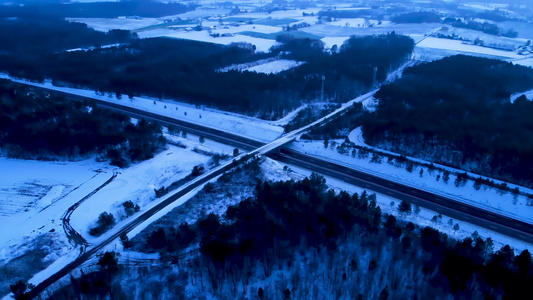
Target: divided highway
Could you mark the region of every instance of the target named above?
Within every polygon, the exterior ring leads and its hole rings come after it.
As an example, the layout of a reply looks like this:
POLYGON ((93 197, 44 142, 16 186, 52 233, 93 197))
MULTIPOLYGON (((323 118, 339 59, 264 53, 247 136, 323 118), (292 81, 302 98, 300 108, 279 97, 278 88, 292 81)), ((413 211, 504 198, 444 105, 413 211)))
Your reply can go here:
MULTIPOLYGON (((430 209, 456 219, 465 221, 516 239, 533 244, 533 225, 488 211, 425 191, 414 188, 314 157, 286 148, 282 147, 277 151, 270 152, 268 156, 279 161, 305 169, 380 193, 396 199, 405 200, 417 205, 430 209)), ((76 100, 86 100, 95 102, 98 106, 122 112, 134 117, 155 121, 165 125, 173 125, 182 130, 195 135, 201 135, 212 140, 250 151, 266 145, 265 143, 211 128, 178 120, 133 108, 77 95, 70 94, 44 88, 34 87, 36 89, 43 89, 55 93, 63 94, 67 99, 76 100)), ((84 263, 88 259, 121 235, 128 232, 171 203, 202 184, 232 168, 232 165, 225 165, 199 180, 195 180, 179 191, 164 201, 143 213, 103 242, 88 250, 75 260, 52 276, 36 286, 30 293, 30 298, 35 298, 50 285, 84 263)))
MULTIPOLYGON (((533 224, 528 223, 495 213, 429 192, 418 189, 356 170, 301 153, 297 151, 282 147, 277 153, 270 153, 268 156, 279 161, 335 178, 400 200, 405 200, 420 206, 443 214, 450 217, 477 225, 492 231, 533 244, 533 224)), ((76 95, 49 90, 53 92, 63 94, 67 99, 96 101, 98 106, 110 109, 131 115, 131 116, 159 122, 164 125, 173 125, 180 129, 196 135, 202 135, 209 139, 249 151, 265 145, 265 143, 219 130, 195 124, 116 104, 76 95)))

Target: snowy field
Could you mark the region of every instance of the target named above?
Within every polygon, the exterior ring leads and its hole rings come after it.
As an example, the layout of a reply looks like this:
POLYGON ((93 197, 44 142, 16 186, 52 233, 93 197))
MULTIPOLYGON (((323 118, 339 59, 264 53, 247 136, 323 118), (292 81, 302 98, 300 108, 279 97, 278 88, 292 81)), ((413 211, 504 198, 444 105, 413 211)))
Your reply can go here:
POLYGON ((119 101, 115 95, 97 95, 94 91, 54 86, 48 81, 42 84, 38 83, 33 83, 23 80, 18 80, 11 78, 5 74, 0 74, 0 78, 10 79, 16 82, 21 82, 36 86, 43 86, 55 90, 67 92, 123 105, 163 115, 180 120, 194 123, 209 127, 226 131, 239 135, 265 142, 271 141, 279 137, 284 132, 284 128, 267 121, 256 118, 244 116, 236 113, 232 113, 213 109, 198 107, 192 105, 169 100, 157 100, 152 98, 142 97, 135 97, 131 99, 124 95, 119 101))
POLYGON ((361 36, 377 34, 386 34, 394 31, 398 34, 409 35, 422 35, 427 34, 437 29, 442 27, 442 24, 433 23, 411 24, 394 24, 392 23, 386 26, 379 26, 368 28, 342 27, 329 24, 320 24, 305 28, 298 29, 299 30, 320 36, 327 37, 344 37, 354 35, 361 36))
POLYGON ((160 153, 153 159, 141 162, 125 169, 121 169, 115 179, 108 185, 99 191, 78 207, 72 215, 71 220, 71 225, 90 242, 94 239, 88 234, 89 227, 94 226, 94 222, 98 219, 99 214, 105 211, 112 213, 117 221, 126 218, 122 204, 123 202, 130 201, 138 205, 142 208, 155 198, 154 190, 163 186, 167 187, 174 182, 184 178, 191 173, 192 168, 197 165, 205 165, 207 168, 208 157, 194 152, 189 149, 185 149, 170 145, 167 150, 160 153))
MULTIPOLYGON (((251 37, 238 34, 228 37, 213 37, 209 35, 208 31, 178 31, 170 29, 157 29, 153 30, 145 31, 137 33, 141 38, 162 37, 167 37, 185 39, 218 44, 227 45, 232 43, 245 42, 250 43, 256 46, 256 51, 261 52, 268 52, 271 47, 278 43, 274 40, 251 37)), ((218 32, 222 34, 222 31, 218 32)))
POLYGON ((63 232, 60 218, 69 207, 109 179, 113 174, 114 168, 102 163, 98 163, 93 160, 85 160, 77 162, 50 162, 1 158, 0 159, 0 170, 7 170, 0 173, 0 224, 10 224, 10 230, 0 230, 0 260, 7 259, 25 249, 19 247, 41 234, 53 231, 63 232))
POLYGON ((370 20, 362 18, 349 18, 345 19, 338 19, 335 21, 330 22, 327 24, 342 27, 349 27, 366 28, 375 26, 379 26, 381 27, 390 25, 392 23, 389 21, 383 21, 380 25, 378 20, 370 20))
MULTIPOLYGON (((290 148, 311 154, 336 163, 371 173, 397 182, 406 184, 459 200, 463 195, 472 197, 480 201, 482 205, 486 205, 486 201, 493 200, 501 202, 500 209, 509 209, 515 212, 525 210, 521 213, 530 223, 533 216, 533 207, 525 205, 525 199, 518 198, 517 205, 513 204, 514 199, 509 193, 502 195, 492 189, 488 190, 482 187, 480 191, 475 191, 470 181, 465 187, 455 188, 452 175, 449 183, 445 185, 441 179, 438 183, 435 179, 436 171, 431 175, 426 168, 423 177, 419 177, 419 167, 410 173, 403 168, 398 168, 387 163, 385 158, 381 164, 370 163, 370 157, 366 159, 360 159, 340 154, 334 149, 325 149, 322 141, 311 142, 301 142, 291 144, 290 148), (439 189, 445 189, 445 194, 439 189)), ((511 238, 481 227, 466 222, 453 219, 450 224, 451 218, 444 216, 436 222, 432 220, 439 212, 421 208, 419 214, 401 214, 398 209, 400 201, 385 194, 377 193, 367 189, 368 191, 377 195, 377 202, 383 213, 393 214, 399 219, 408 222, 412 222, 421 226, 429 226, 447 234, 451 237, 459 239, 469 237, 476 231, 485 239, 489 237, 495 241, 495 250, 507 244, 519 251, 526 249, 533 251, 533 245, 511 238), (459 224, 459 230, 452 229, 455 224, 459 224)), ((340 180, 326 176, 327 184, 338 191, 345 190, 351 193, 361 193, 365 188, 352 185, 340 180)), ((309 176, 312 172, 290 165, 291 170, 304 176, 309 176)))
POLYGON ((0 169, 13 171, 0 173, 0 199, 10 201, 11 205, 1 204, 0 208, 12 209, 14 203, 25 208, 8 216, 0 215, 0 222, 13 225, 10 230, 0 231, 0 266, 34 249, 43 235, 54 240, 54 247, 58 247, 45 259, 52 263, 50 267, 35 276, 31 282, 37 283, 70 262, 78 256, 78 251, 73 251, 66 238, 62 225, 61 218, 69 207, 102 185, 114 174, 118 174, 110 183, 91 196, 77 208, 71 217, 71 225, 91 243, 100 240, 89 235, 88 230, 103 211, 113 213, 117 222, 127 222, 122 203, 129 200, 143 208, 151 205, 155 197, 154 189, 169 185, 189 175, 194 166, 199 165, 209 168, 212 154, 220 154, 230 158, 234 148, 208 140, 201 144, 198 137, 190 134, 185 138, 166 134, 167 138, 181 147, 171 145, 152 159, 135 164, 125 169, 119 169, 104 163, 98 163, 93 160, 86 160, 78 162, 46 162, 0 158, 0 169))
POLYGON ((320 40, 325 44, 327 48, 331 48, 333 45, 337 45, 339 47, 347 40, 351 37, 348 36, 344 36, 340 37, 325 37, 320 40))
POLYGON ((521 59, 513 61, 514 65, 515 64, 521 65, 529 67, 533 67, 533 58, 528 58, 526 59, 521 59))
POLYGON ((507 51, 478 46, 474 45, 466 44, 459 40, 443 39, 432 37, 428 37, 419 43, 417 47, 423 48, 440 49, 440 50, 455 51, 464 53, 468 53, 471 55, 475 55, 479 54, 483 55, 487 55, 506 58, 509 59, 514 59, 525 58, 523 56, 511 51, 507 51))
POLYGON ((163 22, 155 18, 143 18, 139 19, 119 18, 67 18, 66 20, 73 22, 85 23, 90 27, 96 30, 106 32, 110 30, 116 29, 129 30, 133 30, 162 23, 163 22))
POLYGON ((299 66, 305 62, 301 62, 292 60, 279 59, 281 60, 277 60, 263 64, 244 69, 242 71, 248 71, 260 73, 271 74, 276 74, 290 69, 299 66))

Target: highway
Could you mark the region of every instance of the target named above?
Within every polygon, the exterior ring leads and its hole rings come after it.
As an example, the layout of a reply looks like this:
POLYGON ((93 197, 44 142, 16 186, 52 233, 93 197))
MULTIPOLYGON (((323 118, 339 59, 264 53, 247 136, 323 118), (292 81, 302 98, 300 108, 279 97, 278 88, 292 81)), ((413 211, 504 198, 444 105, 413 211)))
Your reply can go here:
MULTIPOLYGON (((444 215, 480 226, 489 230, 533 244, 533 224, 520 221, 469 205, 458 201, 382 178, 304 154, 282 146, 279 152, 267 154, 272 158, 305 169, 334 178, 401 200, 405 200, 420 206, 440 213, 444 215)), ((201 135, 213 140, 249 151, 262 147, 265 143, 255 140, 195 124, 116 104, 85 97, 49 90, 54 92, 63 94, 66 98, 74 100, 86 100, 95 102, 99 106, 115 110, 136 117, 159 122, 164 125, 173 125, 192 134, 201 135)))
MULTIPOLYGON (((488 211, 422 190, 414 188, 314 157, 283 147, 276 151, 272 151, 267 156, 287 164, 313 171, 326 176, 341 180, 354 185, 401 200, 405 200, 411 203, 487 229, 528 243, 533 244, 533 225, 488 211)), ((197 135, 249 151, 258 149, 266 145, 265 143, 211 128, 178 120, 148 112, 116 104, 76 95, 49 90, 55 93, 63 94, 67 99, 76 100, 87 100, 93 102, 98 106, 125 113, 133 117, 156 121, 164 125, 173 125, 180 129, 192 134, 197 135)), ((156 206, 146 211, 101 243, 89 249, 74 261, 35 287, 30 294, 30 298, 35 298, 51 284, 69 273, 122 234, 129 231, 169 204, 202 184, 230 169, 234 166, 229 164, 222 166, 200 178, 196 179, 156 206)))

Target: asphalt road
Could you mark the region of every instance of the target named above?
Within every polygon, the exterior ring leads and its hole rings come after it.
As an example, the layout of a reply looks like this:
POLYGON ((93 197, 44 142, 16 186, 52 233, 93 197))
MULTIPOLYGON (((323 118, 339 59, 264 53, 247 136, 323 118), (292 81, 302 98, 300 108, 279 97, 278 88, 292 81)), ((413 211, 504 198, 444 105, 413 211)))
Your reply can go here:
MULTIPOLYGON (((328 176, 401 200, 406 200, 414 204, 440 213, 449 217, 468 222, 513 238, 533 244, 533 224, 520 221, 488 211, 448 198, 401 184, 314 157, 283 147, 279 152, 268 154, 271 158, 328 176)), ((105 101, 99 101, 91 98, 45 89, 56 93, 63 94, 66 98, 74 100, 87 100, 95 102, 98 106, 129 114, 133 117, 144 118, 167 125, 171 124, 180 129, 196 135, 200 135, 213 140, 249 151, 265 145, 265 143, 211 128, 171 118, 105 101)))
MULTIPOLYGON (((447 216, 460 220, 533 244, 533 225, 487 211, 447 198, 388 180, 326 161, 286 148, 282 148, 278 151, 271 152, 268 156, 282 162, 306 169, 356 185, 401 200, 406 200, 413 204, 433 210, 447 216)), ((200 135, 216 141, 246 150, 252 150, 264 145, 264 143, 225 132, 219 130, 177 120, 167 117, 103 101, 98 101, 94 99, 50 90, 55 93, 64 94, 68 99, 77 100, 88 100, 94 102, 99 106, 126 113, 132 116, 160 122, 167 125, 171 124, 191 134, 200 135)), ((35 287, 30 294, 30 298, 36 297, 50 285, 78 267, 108 244, 119 237, 123 233, 129 231, 172 202, 198 186, 230 169, 231 165, 212 174, 207 178, 178 192, 155 207, 145 212, 122 229, 98 245, 89 249, 77 259, 35 287)))

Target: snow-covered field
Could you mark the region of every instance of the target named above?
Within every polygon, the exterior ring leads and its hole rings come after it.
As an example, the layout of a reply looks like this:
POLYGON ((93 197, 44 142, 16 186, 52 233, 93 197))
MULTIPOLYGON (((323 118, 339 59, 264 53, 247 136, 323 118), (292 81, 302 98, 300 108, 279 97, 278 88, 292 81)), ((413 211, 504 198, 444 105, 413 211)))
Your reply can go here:
POLYGON ((511 51, 500 50, 468 44, 464 44, 461 40, 442 39, 433 37, 428 37, 419 43, 416 47, 424 48, 428 48, 445 50, 452 51, 465 52, 471 55, 475 55, 479 54, 486 55, 501 57, 511 59, 517 59, 525 57, 511 51))
POLYGON ((61 217, 69 207, 109 179, 113 174, 114 168, 103 163, 99 163, 92 160, 85 160, 77 162, 51 162, 10 159, 1 157, 0 162, 0 191, 0 224, 10 224, 10 230, 0 230, 0 260, 7 259, 11 256, 19 254, 26 249, 18 246, 26 244, 38 235, 52 231, 63 232, 61 217))
POLYGON ((344 36, 340 37, 325 37, 320 40, 325 44, 327 48, 331 48, 333 45, 337 45, 339 47, 347 40, 351 37, 348 36, 344 36))
POLYGON ((128 168, 120 170, 116 178, 108 185, 99 191, 77 208, 71 217, 71 225, 90 242, 92 239, 88 232, 89 228, 95 225, 94 223, 98 218, 99 214, 105 211, 112 213, 117 221, 125 217, 124 210, 122 206, 122 202, 131 201, 142 208, 155 198, 154 190, 163 186, 167 187, 174 182, 179 180, 190 174, 193 167, 197 165, 206 165, 209 158, 203 155, 193 152, 189 149, 184 149, 170 145, 168 149, 159 154, 153 159, 141 162, 128 168))
POLYGON ((529 67, 533 67, 533 58, 528 58, 526 59, 521 59, 513 61, 514 65, 515 64, 521 65, 529 67))
MULTIPOLYGON (((456 187, 454 184, 455 176, 452 175, 450 181, 446 184, 442 179, 437 180, 437 175, 443 175, 438 171, 431 171, 424 167, 415 167, 414 172, 409 172, 402 166, 397 166, 386 162, 386 158, 380 163, 370 163, 371 157, 361 158, 359 156, 353 157, 350 150, 345 154, 340 154, 337 150, 330 147, 326 149, 322 141, 300 141, 291 145, 290 147, 308 154, 313 155, 329 160, 388 179, 425 190, 507 216, 519 219, 529 223, 533 222, 533 206, 528 205, 528 199, 524 196, 516 196, 508 192, 503 193, 495 189, 483 186, 479 191, 475 189, 472 181, 468 181, 464 186, 456 187), (420 177, 420 169, 423 168, 423 173, 420 177)), ((366 146, 362 140, 360 129, 355 129, 349 136, 351 141, 362 146, 366 146)), ((521 187, 519 187, 520 191, 529 193, 533 192, 532 190, 521 187)), ((443 167, 452 171, 455 171, 451 168, 443 167)), ((337 141, 339 146, 343 141, 337 141)), ((516 186, 510 184, 511 189, 516 186)))
POLYGON ((433 23, 411 24, 389 24, 386 26, 377 26, 369 28, 343 27, 333 25, 329 24, 319 24, 309 27, 299 29, 299 30, 320 36, 327 37, 344 37, 354 35, 361 36, 377 34, 386 34, 394 31, 398 34, 409 35, 422 35, 427 34, 437 29, 442 27, 442 24, 433 23))
POLYGON ((36 86, 43 86, 52 89, 89 97, 119 104, 163 115, 177 119, 198 124, 205 126, 230 132, 239 135, 265 142, 271 141, 277 138, 284 132, 284 128, 280 126, 271 124, 274 123, 256 118, 244 116, 236 113, 231 113, 213 109, 198 107, 192 105, 169 100, 159 100, 143 97, 137 97, 130 99, 124 95, 119 101, 115 95, 97 95, 94 91, 54 86, 48 81, 42 84, 29 82, 24 80, 18 80, 11 78, 5 74, 0 74, 0 78, 10 79, 17 82, 21 82, 36 86))
POLYGON ((279 59, 281 60, 277 60, 263 64, 251 67, 243 70, 246 71, 269 74, 276 74, 290 69, 301 65, 304 62, 295 61, 291 60, 279 59))
MULTIPOLYGON (((250 43, 256 46, 256 51, 261 52, 268 52, 271 47, 277 43, 275 40, 251 37, 245 35, 235 34, 234 36, 222 37, 213 37, 209 35, 208 31, 178 31, 170 29, 154 29, 156 30, 145 31, 137 33, 141 38, 160 37, 167 37, 185 39, 218 44, 227 45, 232 43, 245 42, 250 43)), ((224 33, 221 30, 220 33, 224 33)))
POLYGON ((68 21, 75 22, 84 23, 95 30, 107 32, 107 31, 115 29, 130 30, 134 30, 145 27, 162 23, 163 22, 155 18, 143 18, 139 19, 123 18, 67 18, 68 21))
MULTIPOLYGON (((458 239, 469 237, 477 231, 482 238, 493 238, 496 250, 507 244, 519 251, 526 249, 533 251, 533 245, 500 234, 464 221, 454 220, 450 223, 451 218, 444 216, 436 222, 431 219, 440 213, 420 207, 420 213, 401 214, 398 209, 400 201, 385 194, 378 193, 367 189, 366 190, 377 195, 377 202, 383 213, 394 214, 398 219, 424 226, 429 226, 435 228, 451 237, 458 239), (455 224, 459 224, 459 230, 452 229, 455 224)), ((438 183, 443 181, 436 182, 435 177, 428 174, 427 169, 424 173, 424 177, 420 178, 418 170, 408 173, 405 169, 392 166, 384 160, 381 164, 370 163, 369 159, 359 159, 340 155, 336 150, 324 149, 323 142, 299 142, 292 144, 291 148, 319 156, 323 159, 362 170, 403 183, 414 184, 420 183, 419 187, 425 189, 429 187, 431 192, 437 192, 431 188, 434 182, 438 183)), ((462 189, 471 194, 481 192, 482 195, 492 197, 498 200, 499 197, 510 198, 506 194, 502 196, 493 190, 484 190, 476 191, 468 184, 464 187, 455 189, 452 180, 443 187, 453 191, 445 196, 452 196, 462 189)), ((346 190, 351 193, 361 193, 365 188, 352 185, 340 180, 325 176, 328 185, 338 191, 346 190)), ((291 170, 303 176, 310 176, 311 172, 294 166, 289 165, 291 170)), ((533 207, 518 204, 521 209, 528 209, 532 216, 533 207)))

